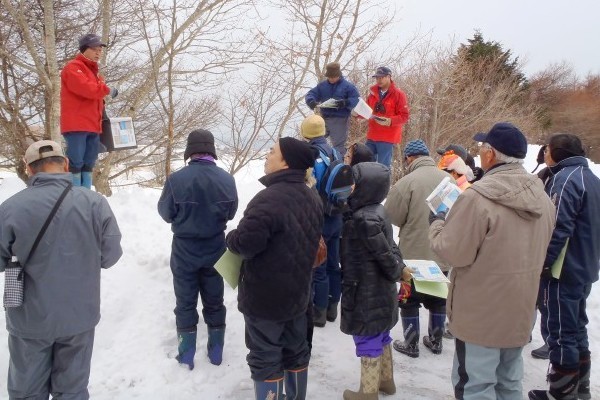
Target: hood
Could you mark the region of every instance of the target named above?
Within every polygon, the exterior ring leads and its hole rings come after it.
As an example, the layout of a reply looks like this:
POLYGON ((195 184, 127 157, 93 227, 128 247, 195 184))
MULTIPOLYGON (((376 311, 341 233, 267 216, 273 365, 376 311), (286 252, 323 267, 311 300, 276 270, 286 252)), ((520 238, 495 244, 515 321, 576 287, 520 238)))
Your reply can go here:
POLYGON ((362 162, 352 167, 355 184, 355 188, 349 198, 349 205, 352 210, 356 210, 362 207, 372 204, 380 204, 386 198, 390 188, 390 172, 388 168, 382 164, 375 162, 362 162))
POLYGON ((429 156, 421 156, 411 163, 408 167, 408 173, 412 172, 418 168, 425 166, 432 166, 437 168, 437 165, 433 158, 429 156))
POLYGON ((474 183, 471 188, 483 196, 496 203, 507 207, 516 211, 518 215, 525 219, 536 219, 541 217, 543 212, 542 201, 544 197, 547 197, 541 180, 535 175, 530 174, 525 170, 521 164, 504 164, 493 168, 486 173, 482 179, 474 183))

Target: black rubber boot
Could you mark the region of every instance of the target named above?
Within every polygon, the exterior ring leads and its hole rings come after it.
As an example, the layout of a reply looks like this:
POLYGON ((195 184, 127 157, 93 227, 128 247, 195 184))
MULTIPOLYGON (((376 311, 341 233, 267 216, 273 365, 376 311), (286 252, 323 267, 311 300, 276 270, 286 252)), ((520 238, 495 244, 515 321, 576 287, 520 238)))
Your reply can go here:
POLYGON ((423 337, 423 344, 434 354, 438 355, 442 353, 443 346, 442 339, 443 341, 444 326, 446 315, 445 313, 438 313, 430 312, 429 319, 429 326, 428 331, 429 335, 423 337))
MULTIPOLYGON (((419 357, 419 347, 418 343, 419 339, 419 317, 417 313, 417 316, 402 316, 402 323, 404 331, 404 341, 398 340, 394 341, 393 346, 395 350, 410 357, 415 358, 419 357)), ((405 309, 401 311, 405 314, 405 309)))
POLYGON ((328 306, 326 316, 326 320, 329 322, 334 322, 336 319, 338 315, 338 302, 330 302, 328 306))
POLYGON ((578 394, 579 370, 569 370, 558 367, 551 364, 549 372, 547 376, 547 380, 549 384, 549 390, 531 390, 528 394, 530 400, 578 400, 578 394))
POLYGON ((580 352, 579 369, 579 375, 578 398, 580 400, 591 400, 590 381, 591 359, 589 350, 584 352, 580 352))
POLYGON ((316 307, 315 305, 314 310, 313 319, 313 323, 315 327, 324 327, 326 323, 326 316, 327 310, 322 308, 316 307))
POLYGON ((533 358, 547 360, 549 357, 549 352, 547 344, 545 344, 540 347, 531 351, 531 355, 533 358))

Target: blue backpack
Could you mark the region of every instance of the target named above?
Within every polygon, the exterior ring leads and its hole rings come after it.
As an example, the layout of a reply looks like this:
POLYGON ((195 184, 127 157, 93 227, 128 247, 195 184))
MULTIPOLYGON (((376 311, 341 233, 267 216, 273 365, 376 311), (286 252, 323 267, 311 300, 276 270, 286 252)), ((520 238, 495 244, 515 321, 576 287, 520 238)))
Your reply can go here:
POLYGON ((316 180, 316 187, 318 192, 323 200, 324 210, 327 215, 333 215, 341 213, 347 204, 348 198, 352 191, 352 186, 354 183, 352 168, 348 165, 344 164, 341 156, 337 150, 333 149, 333 161, 320 147, 315 146, 319 151, 319 157, 315 162, 313 170, 313 175, 316 180))

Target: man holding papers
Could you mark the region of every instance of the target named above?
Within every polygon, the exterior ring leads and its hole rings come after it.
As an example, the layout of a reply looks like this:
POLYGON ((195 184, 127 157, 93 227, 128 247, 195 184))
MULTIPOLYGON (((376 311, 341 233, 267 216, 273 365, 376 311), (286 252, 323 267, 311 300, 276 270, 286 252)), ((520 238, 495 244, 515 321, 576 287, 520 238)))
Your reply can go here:
POLYGON ((204 321, 208 328, 208 339, 207 348, 210 362, 215 365, 221 365, 224 342, 226 309, 223 303, 224 289, 223 279, 213 266, 225 251, 225 235, 226 223, 234 217, 238 206, 238 200, 235 182, 232 176, 214 163, 217 158, 212 132, 200 129, 191 132, 188 137, 183 160, 190 160, 188 165, 170 175, 167 179, 158 203, 158 212, 165 221, 170 224, 173 232, 172 250, 170 264, 172 272, 176 301, 175 311, 178 342, 178 354, 175 358, 182 364, 187 365, 190 370, 194 368, 194 358, 196 350, 197 326, 199 319, 197 308, 199 294, 202 300, 204 321))
POLYGON ((591 399, 590 386, 590 353, 586 327, 588 320, 586 313, 586 300, 590 293, 592 283, 598 280, 600 253, 600 180, 589 169, 582 143, 577 136, 570 134, 554 134, 545 149, 545 162, 551 173, 551 177, 546 183, 546 191, 556 207, 556 225, 546 255, 540 284, 539 301, 542 335, 546 340, 549 350, 550 366, 548 376, 549 390, 534 390, 529 392, 529 399, 591 399))
MULTIPOLYGON (((247 359, 254 385, 256 399, 282 399, 284 383, 287 399, 306 399, 306 392, 310 354, 307 339, 307 322, 306 313, 309 301, 312 270, 322 230, 324 210, 320 196, 305 184, 306 169, 313 166, 318 153, 309 143, 285 136, 275 144, 268 155, 265 164, 265 176, 259 180, 266 187, 250 201, 237 228, 227 235, 227 248, 243 257, 238 294, 238 309, 244 314, 246 345, 249 351, 247 359)), ((315 395, 310 398, 320 398, 315 395)))
POLYGON ((459 196, 444 221, 445 213, 432 217, 429 233, 432 248, 441 258, 452 266, 447 307, 450 331, 456 337, 452 379, 456 399, 467 400, 522 399, 523 360, 521 355, 523 346, 528 343, 534 318, 537 289, 539 284, 539 277, 554 224, 554 208, 538 177, 529 173, 521 166, 527 151, 527 140, 518 128, 508 123, 497 123, 489 132, 476 134, 474 139, 481 143, 479 155, 485 175, 459 196))

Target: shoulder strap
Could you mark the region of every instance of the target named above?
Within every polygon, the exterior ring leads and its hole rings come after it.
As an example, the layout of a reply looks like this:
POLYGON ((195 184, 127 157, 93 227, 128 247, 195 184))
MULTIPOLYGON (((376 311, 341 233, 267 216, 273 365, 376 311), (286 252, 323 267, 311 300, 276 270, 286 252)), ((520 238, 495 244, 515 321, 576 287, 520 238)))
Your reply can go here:
POLYGON ((72 186, 72 182, 70 182, 64 190, 54 206, 45 222, 37 236, 27 258, 25 262, 21 263, 22 268, 24 269, 27 261, 31 258, 38 246, 40 241, 56 213, 61 204, 72 186))

